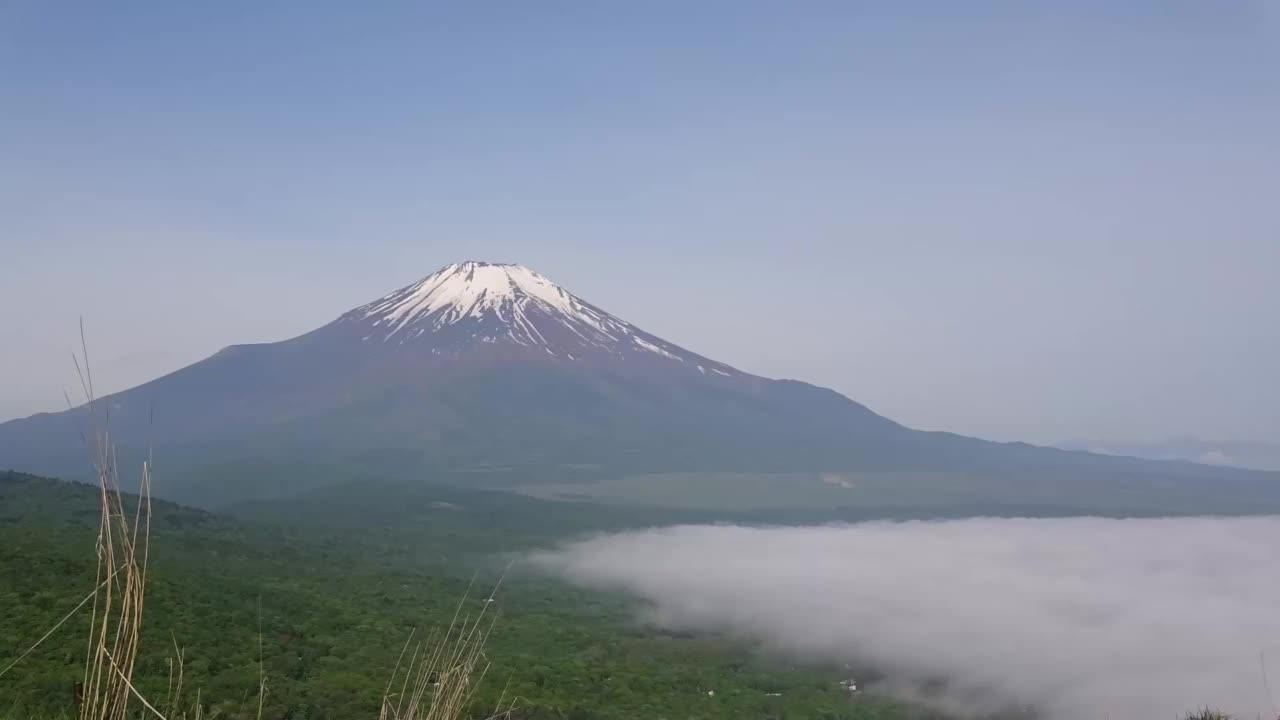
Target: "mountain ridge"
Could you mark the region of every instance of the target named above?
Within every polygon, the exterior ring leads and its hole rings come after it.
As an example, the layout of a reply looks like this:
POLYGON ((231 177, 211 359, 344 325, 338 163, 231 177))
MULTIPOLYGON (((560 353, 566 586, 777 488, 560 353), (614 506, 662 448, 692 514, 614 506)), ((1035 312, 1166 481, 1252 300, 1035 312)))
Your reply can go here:
MULTIPOLYGON (((680 347, 604 311, 525 266, 468 261, 454 264, 356 308, 309 332, 279 342, 229 346, 201 361, 100 401, 124 454, 155 446, 189 472, 181 490, 216 496, 225 479, 211 481, 199 469, 209 467, 306 464, 311 475, 375 473, 436 478, 463 475, 467 482, 493 482, 500 467, 504 478, 552 476, 568 468, 593 467, 602 475, 671 471, 953 473, 957 482, 935 491, 1053 495, 1082 491, 1137 495, 1221 491, 1244 504, 1259 497, 1280 499, 1280 476, 1189 465, 1183 467, 981 440, 907 428, 830 389, 799 381, 762 378, 680 347), (1111 477, 1111 486, 1094 482, 1097 476, 1111 477)), ((65 476, 84 465, 80 439, 84 418, 81 409, 0 423, 0 467, 65 476)))

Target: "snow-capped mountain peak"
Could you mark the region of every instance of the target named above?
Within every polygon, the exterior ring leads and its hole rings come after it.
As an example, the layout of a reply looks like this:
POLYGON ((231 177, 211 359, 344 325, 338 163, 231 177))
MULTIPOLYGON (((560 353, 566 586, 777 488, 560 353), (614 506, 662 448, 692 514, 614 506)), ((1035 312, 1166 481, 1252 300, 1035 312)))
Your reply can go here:
POLYGON ((429 346, 434 353, 450 352, 479 343, 540 348, 547 354, 571 360, 586 354, 641 355, 683 363, 705 374, 736 375, 738 371, 672 345, 580 299, 541 274, 523 265, 468 261, 449 265, 421 280, 347 313, 338 322, 364 325, 361 341, 399 346, 429 346))
POLYGON ((501 319, 504 310, 533 302, 568 315, 584 314, 575 298, 539 273, 520 265, 468 261, 449 265, 410 286, 403 288, 361 308, 366 318, 373 318, 388 331, 386 339, 425 316, 433 316, 435 328, 457 322, 467 317, 478 318, 489 312, 496 313, 501 319))

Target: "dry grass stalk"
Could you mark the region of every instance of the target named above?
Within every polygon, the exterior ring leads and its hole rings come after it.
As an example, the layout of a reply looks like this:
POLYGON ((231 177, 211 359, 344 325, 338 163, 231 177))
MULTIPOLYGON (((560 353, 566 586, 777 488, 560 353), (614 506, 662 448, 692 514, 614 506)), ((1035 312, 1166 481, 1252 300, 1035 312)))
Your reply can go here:
MULTIPOLYGON (((424 642, 416 645, 404 670, 398 693, 391 693, 416 630, 411 632, 384 691, 379 720, 453 720, 464 717, 476 691, 489 669, 490 664, 484 651, 489 635, 500 614, 489 612, 492 594, 475 616, 463 613, 470 595, 468 591, 461 600, 449 625, 443 632, 432 631, 424 642)), ((504 707, 505 691, 490 719, 510 716, 515 706, 515 699, 504 707)))
POLYGON ((89 411, 91 440, 85 439, 92 455, 100 502, 99 530, 95 548, 97 559, 97 588, 93 595, 89 640, 81 689, 79 713, 80 720, 122 720, 126 718, 131 697, 137 697, 144 706, 159 715, 155 708, 138 694, 132 680, 140 645, 149 553, 151 506, 151 460, 143 463, 137 503, 131 520, 127 514, 119 484, 118 464, 108 430, 107 415, 99 415, 82 327, 83 366, 76 359, 76 366, 89 411))

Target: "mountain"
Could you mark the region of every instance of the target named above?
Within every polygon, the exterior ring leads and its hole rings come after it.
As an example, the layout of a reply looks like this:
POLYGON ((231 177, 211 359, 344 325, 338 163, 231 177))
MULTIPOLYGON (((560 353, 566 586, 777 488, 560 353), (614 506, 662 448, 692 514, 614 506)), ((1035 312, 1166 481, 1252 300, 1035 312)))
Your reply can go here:
MULTIPOLYGON (((135 461, 154 446, 161 475, 171 478, 157 493, 212 505, 258 495, 285 495, 363 475, 495 487, 571 479, 593 481, 654 473, 810 473, 855 486, 854 496, 886 503, 1010 504, 1067 510, 1120 511, 1280 508, 1280 476, 1181 463, 1159 463, 979 440, 906 428, 831 390, 796 381, 761 378, 670 343, 598 308, 524 266, 464 261, 357 308, 305 335, 274 343, 231 346, 189 367, 100 401, 122 458, 135 461)), ((74 477, 84 475, 86 463, 81 441, 87 414, 84 408, 0 423, 0 467, 74 477)))
POLYGON ((1280 471, 1280 444, 1256 442, 1206 440, 1192 436, 1185 435, 1166 438, 1155 442, 1128 442, 1099 439, 1077 439, 1061 443, 1060 447, 1070 450, 1079 450, 1102 454, 1130 456, 1162 460, 1175 460, 1256 470, 1280 471))

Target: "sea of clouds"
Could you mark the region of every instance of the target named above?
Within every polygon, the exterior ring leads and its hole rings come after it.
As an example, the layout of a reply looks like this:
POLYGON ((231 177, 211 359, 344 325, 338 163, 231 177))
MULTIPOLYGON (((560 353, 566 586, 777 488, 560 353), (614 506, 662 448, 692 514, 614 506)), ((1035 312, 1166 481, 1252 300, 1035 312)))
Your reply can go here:
POLYGON ((624 590, 646 601, 649 620, 666 628, 726 631, 763 644, 770 650, 808 659, 871 664, 887 678, 878 689, 915 698, 942 679, 947 690, 929 700, 955 711, 980 713, 1012 705, 1031 706, 1055 720, 1086 718, 1169 719, 1209 704, 1247 718, 1274 718, 1278 713, 1266 676, 1280 684, 1280 517, 1259 518, 1103 519, 979 519, 800 527, 684 526, 593 537, 533 556, 536 563, 583 585, 624 590))

